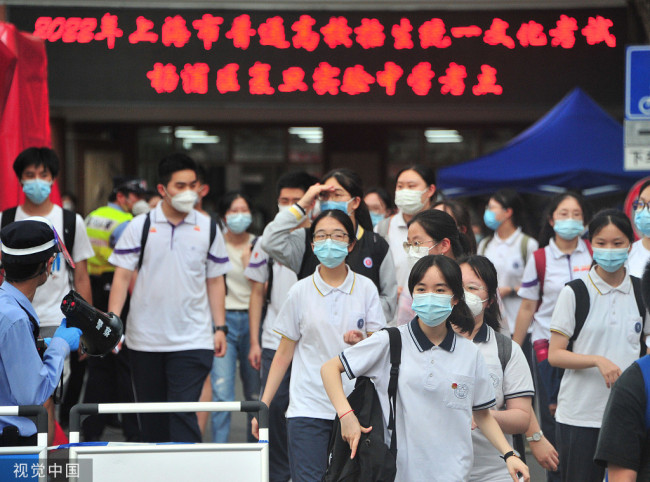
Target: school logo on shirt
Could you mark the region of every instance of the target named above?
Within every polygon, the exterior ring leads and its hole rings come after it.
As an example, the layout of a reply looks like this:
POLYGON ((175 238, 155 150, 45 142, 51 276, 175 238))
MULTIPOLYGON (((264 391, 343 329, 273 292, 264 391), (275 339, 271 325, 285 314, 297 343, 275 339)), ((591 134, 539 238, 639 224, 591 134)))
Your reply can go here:
POLYGON ((363 319, 359 319, 357 322, 357 326, 360 331, 362 329, 364 325, 364 321, 363 319))
POLYGON ((364 266, 369 269, 373 267, 373 261, 371 257, 366 257, 363 261, 364 266))
POLYGON ((466 384, 462 384, 452 383, 451 387, 454 391, 455 396, 460 399, 465 399, 468 395, 469 390, 467 385, 466 384))
POLYGON ((635 325, 635 331, 636 333, 640 333, 642 328, 642 324, 639 322, 638 321, 635 325))
POLYGON ((495 390, 498 386, 500 382, 500 381, 499 377, 495 374, 494 373, 490 373, 490 377, 492 381, 494 389, 495 387, 495 390))
POLYGON ((513 262, 513 269, 519 269, 520 265, 518 261, 514 261, 516 262, 513 262))

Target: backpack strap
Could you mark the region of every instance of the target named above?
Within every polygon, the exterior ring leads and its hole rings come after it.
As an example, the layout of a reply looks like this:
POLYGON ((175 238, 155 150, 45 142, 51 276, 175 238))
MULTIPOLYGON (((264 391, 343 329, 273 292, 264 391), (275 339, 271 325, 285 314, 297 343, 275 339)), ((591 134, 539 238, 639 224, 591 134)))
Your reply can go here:
POLYGON ((590 303, 589 294, 585 282, 579 278, 566 283, 574 292, 576 305, 575 308, 575 325, 574 332, 569 341, 567 348, 567 350, 572 351, 573 344, 578 337, 583 327, 590 309, 590 303))
POLYGON ((650 403, 648 402, 650 399, 650 355, 646 355, 635 361, 639 366, 641 370, 644 381, 646 398, 645 417, 645 426, 646 430, 650 430, 650 403))
POLYGON ((535 263, 537 278, 539 282, 539 297, 538 308, 541 303, 543 295, 546 267, 546 255, 545 248, 540 248, 533 253, 535 263))
POLYGON ((389 335, 390 349, 390 361, 391 365, 389 382, 388 386, 389 408, 390 412, 389 417, 388 429, 391 430, 391 439, 390 450, 395 456, 397 452, 396 445, 396 400, 398 384, 399 367, 401 362, 401 356, 402 346, 401 333, 397 327, 385 328, 389 335))
POLYGON ((637 306, 641 319, 642 327, 640 337, 640 357, 646 356, 647 347, 645 341, 645 336, 644 331, 646 316, 646 308, 643 300, 642 291, 641 281, 638 277, 630 276, 637 306))
POLYGON ((76 213, 67 209, 63 209, 63 233, 64 243, 67 249, 71 256, 73 255, 74 246, 76 231, 76 213))
POLYGON ((5 227, 14 221, 17 209, 17 205, 13 207, 8 209, 2 212, 2 216, 0 228, 1 229, 5 227))
POLYGON ((505 374, 506 367, 511 358, 512 354, 512 342, 510 338, 499 332, 495 331, 496 340, 498 356, 499 358, 503 373, 505 374))
POLYGON ((140 253, 137 267, 138 271, 140 270, 143 262, 144 253, 146 244, 148 237, 151 223, 150 214, 151 213, 147 213, 145 219, 141 236, 140 253))
POLYGON ((521 257, 525 265, 527 261, 528 255, 528 246, 531 239, 532 238, 528 235, 522 232, 522 239, 520 245, 520 251, 521 257))
POLYGON ((481 241, 480 251, 478 254, 482 255, 480 256, 485 256, 485 253, 487 249, 488 244, 490 243, 493 238, 492 234, 483 239, 482 243, 481 241))
POLYGON ((593 249, 591 244, 589 240, 585 239, 583 240, 586 245, 587 248, 590 255, 593 257, 593 249))

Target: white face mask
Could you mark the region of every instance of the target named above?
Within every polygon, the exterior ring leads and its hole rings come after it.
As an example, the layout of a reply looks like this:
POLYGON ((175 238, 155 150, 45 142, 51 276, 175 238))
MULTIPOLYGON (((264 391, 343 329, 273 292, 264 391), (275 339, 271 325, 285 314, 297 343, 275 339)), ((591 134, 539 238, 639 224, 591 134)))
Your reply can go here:
POLYGON ((140 200, 135 203, 134 204, 132 208, 132 213, 135 217, 136 215, 148 213, 150 211, 150 207, 146 200, 140 200))
POLYGON ((425 204, 422 200, 422 196, 427 190, 419 191, 408 189, 403 189, 395 192, 395 204, 404 214, 411 215, 417 214, 419 212, 424 208, 425 204))
POLYGON ((471 312, 474 317, 478 316, 484 311, 483 304, 487 300, 481 300, 479 296, 473 293, 469 292, 465 290, 465 301, 471 312))
POLYGON ((419 247, 411 246, 407 255, 408 264, 409 266, 409 270, 411 270, 418 260, 428 255, 433 248, 439 244, 437 243, 430 247, 420 246, 419 247))
MULTIPOLYGON (((198 195, 195 191, 188 189, 177 194, 171 197, 171 204, 173 208, 180 212, 189 213, 193 208, 198 198, 198 195)), ((169 193, 166 194, 169 196, 169 193)))

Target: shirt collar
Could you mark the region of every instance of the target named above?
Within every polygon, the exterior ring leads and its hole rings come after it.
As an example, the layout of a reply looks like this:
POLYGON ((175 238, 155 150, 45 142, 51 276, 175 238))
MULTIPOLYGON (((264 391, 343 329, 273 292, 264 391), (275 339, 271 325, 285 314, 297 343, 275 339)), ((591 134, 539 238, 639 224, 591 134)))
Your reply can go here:
MULTIPOLYGON (((428 351, 435 346, 424 333, 419 325, 417 315, 409 324, 409 332, 416 346, 420 352, 428 351)), ((456 335, 449 321, 446 322, 447 330, 447 334, 442 342, 437 346, 449 352, 453 352, 455 345, 455 339, 456 335)))
POLYGON ((494 238, 498 241, 509 245, 513 245, 518 238, 522 231, 520 226, 507 238, 505 239, 500 238, 495 230, 494 234, 494 238))
MULTIPOLYGON (((559 259, 565 256, 570 256, 560 250, 557 246, 554 239, 550 238, 549 242, 549 246, 552 254, 555 259, 559 259)), ((583 239, 579 239, 575 250, 571 254, 583 252, 587 250, 586 244, 583 239)))
POLYGON ((473 339, 474 343, 484 343, 488 341, 490 337, 490 331, 488 326, 484 321, 481 326, 479 330, 473 339))
POLYGON ((591 283, 598 290, 599 294, 603 295, 615 290, 626 294, 630 292, 632 286, 631 283, 630 278, 627 273, 622 283, 618 287, 613 287, 606 283, 598 274, 596 270, 596 266, 593 266, 589 272, 588 278, 584 280, 586 284, 587 283, 591 283))
MULTIPOLYGON (((157 205, 152 212, 154 213, 152 221, 158 223, 167 223, 171 224, 167 219, 162 209, 162 203, 165 201, 160 201, 157 205)), ((192 209, 186 216, 179 224, 183 224, 184 223, 193 225, 197 224, 197 210, 192 209)))
POLYGON ((109 201, 108 206, 112 208, 120 211, 121 212, 125 212, 119 205, 115 203, 110 202, 109 201))
POLYGON ((347 274, 343 283, 337 287, 333 287, 326 283, 320 275, 320 264, 316 269, 312 277, 314 285, 321 296, 326 296, 333 291, 338 290, 347 294, 351 294, 353 290, 356 278, 355 274, 346 263, 347 270, 347 274))
POLYGON ((32 304, 29 300, 23 293, 8 282, 4 282, 0 287, 0 289, 6 292, 10 296, 14 298, 16 302, 34 318, 38 322, 39 318, 34 309, 32 304))
POLYGON ((399 228, 407 228, 407 224, 403 216, 403 213, 400 211, 395 215, 393 220, 396 222, 396 226, 399 228))

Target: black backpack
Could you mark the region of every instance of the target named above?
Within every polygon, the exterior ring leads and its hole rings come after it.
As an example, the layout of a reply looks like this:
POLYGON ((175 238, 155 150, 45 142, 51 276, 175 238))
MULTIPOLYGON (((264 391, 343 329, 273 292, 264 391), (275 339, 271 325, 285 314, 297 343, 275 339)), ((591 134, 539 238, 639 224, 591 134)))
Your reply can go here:
POLYGON ((384 422, 382 409, 375 386, 370 378, 362 376, 357 379, 353 392, 349 395, 348 400, 361 425, 365 427, 371 426, 374 428, 368 433, 362 433, 357 449, 357 453, 354 459, 350 459, 351 451, 348 443, 341 438, 339 417, 335 419, 328 450, 329 460, 327 470, 322 480, 324 482, 391 482, 395 480, 396 472, 396 428, 395 423, 397 386, 402 345, 400 330, 394 328, 385 328, 389 335, 390 345, 390 360, 391 364, 388 391, 390 410, 388 427, 392 432, 390 448, 386 445, 384 438, 384 422))

